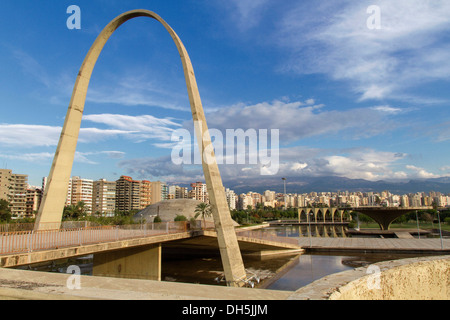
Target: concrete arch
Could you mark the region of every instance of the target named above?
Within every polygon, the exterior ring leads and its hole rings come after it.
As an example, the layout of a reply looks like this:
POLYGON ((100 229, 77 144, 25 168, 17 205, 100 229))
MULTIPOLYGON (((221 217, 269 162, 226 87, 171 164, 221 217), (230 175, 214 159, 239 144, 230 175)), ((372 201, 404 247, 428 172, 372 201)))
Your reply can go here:
POLYGON ((302 222, 309 222, 309 217, 308 219, 309 211, 310 210, 306 210, 303 208, 299 209, 298 210, 298 216, 300 224, 302 222))
POLYGON ((323 208, 315 208, 314 211, 315 211, 315 215, 316 223, 320 223, 325 222, 325 216, 323 208))
POLYGON ((324 216, 324 221, 327 222, 333 222, 333 214, 334 212, 329 208, 323 208, 324 216))
POLYGON ((36 221, 35 230, 44 230, 61 222, 68 184, 71 173, 87 92, 91 76, 99 56, 110 37, 121 25, 131 19, 138 17, 148 17, 156 20, 162 24, 169 33, 175 43, 181 58, 196 132, 201 156, 207 149, 209 158, 208 164, 202 156, 203 169, 211 203, 225 275, 229 285, 234 285, 246 277, 241 255, 228 206, 222 181, 213 150, 201 101, 193 68, 188 54, 181 40, 172 28, 156 13, 146 10, 133 10, 122 14, 111 21, 101 32, 90 49, 82 65, 78 74, 60 138, 52 165, 42 203, 36 221))

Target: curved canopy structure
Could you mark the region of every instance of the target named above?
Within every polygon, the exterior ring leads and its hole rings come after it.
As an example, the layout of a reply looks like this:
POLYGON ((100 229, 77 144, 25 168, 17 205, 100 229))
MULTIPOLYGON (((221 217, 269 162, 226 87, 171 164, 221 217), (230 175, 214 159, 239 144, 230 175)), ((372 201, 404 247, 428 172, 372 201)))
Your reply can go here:
POLYGON ((202 157, 203 169, 212 208, 225 275, 229 285, 235 285, 246 277, 241 255, 228 206, 222 181, 211 145, 211 141, 191 61, 185 48, 179 37, 174 31, 159 15, 147 10, 132 10, 117 17, 106 26, 97 38, 88 53, 82 65, 78 74, 59 142, 52 165, 47 184, 35 225, 35 230, 44 230, 61 222, 70 177, 88 88, 92 73, 99 56, 111 35, 124 23, 131 19, 138 17, 148 17, 156 20, 164 26, 172 38, 180 54, 186 81, 193 119, 202 157), (209 160, 205 162, 205 155, 209 160))
POLYGON ((392 222, 399 217, 414 211, 419 210, 431 209, 433 207, 411 207, 407 208, 397 207, 357 207, 352 209, 354 212, 358 212, 366 215, 370 217, 376 221, 379 225, 381 230, 388 230, 392 222))

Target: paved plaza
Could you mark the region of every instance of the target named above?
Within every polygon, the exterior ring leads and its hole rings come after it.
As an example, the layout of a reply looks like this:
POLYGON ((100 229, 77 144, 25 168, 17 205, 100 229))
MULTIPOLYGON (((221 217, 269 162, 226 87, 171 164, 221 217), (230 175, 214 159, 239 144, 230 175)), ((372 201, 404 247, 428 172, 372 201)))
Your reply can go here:
POLYGON ((305 249, 311 248, 315 250, 333 251, 338 250, 355 250, 371 252, 383 252, 390 251, 403 252, 417 252, 430 253, 442 251, 445 252, 450 252, 450 239, 443 239, 441 244, 441 239, 437 238, 429 239, 420 239, 376 238, 325 238, 306 237, 298 239, 300 246, 305 249))

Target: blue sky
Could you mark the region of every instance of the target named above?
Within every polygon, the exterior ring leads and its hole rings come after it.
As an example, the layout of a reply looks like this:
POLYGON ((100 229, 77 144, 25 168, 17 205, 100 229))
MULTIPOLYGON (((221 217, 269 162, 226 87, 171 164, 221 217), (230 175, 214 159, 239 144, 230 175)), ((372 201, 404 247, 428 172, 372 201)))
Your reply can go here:
MULTIPOLYGON (((280 129, 280 169, 277 175, 264 178, 278 180, 285 175, 297 181, 309 176, 336 176, 354 179, 401 181, 450 176, 450 89, 450 4, 447 0, 311 1, 242 0, 130 1, 92 0, 88 1, 2 0, 0 8, 0 167, 28 174, 30 184, 39 185, 43 176, 48 175, 77 74, 85 55, 99 33, 108 22, 125 11, 142 8, 156 12, 171 25, 186 46, 194 67, 209 127, 219 129, 280 129), (69 30, 66 25, 68 7, 74 4, 81 8, 81 29, 69 30), (380 9, 379 28, 368 28, 368 20, 374 15, 366 10, 373 5, 380 9)), ((191 114, 180 60, 175 46, 164 28, 152 19, 136 18, 121 26, 108 42, 95 68, 88 93, 81 133, 72 174, 86 178, 115 180, 125 173, 137 179, 160 180, 182 184, 203 179, 200 166, 176 166, 170 161, 173 129, 191 128, 191 114)), ((231 186, 237 177, 245 182, 261 179, 258 165, 220 165, 225 184, 231 186)))

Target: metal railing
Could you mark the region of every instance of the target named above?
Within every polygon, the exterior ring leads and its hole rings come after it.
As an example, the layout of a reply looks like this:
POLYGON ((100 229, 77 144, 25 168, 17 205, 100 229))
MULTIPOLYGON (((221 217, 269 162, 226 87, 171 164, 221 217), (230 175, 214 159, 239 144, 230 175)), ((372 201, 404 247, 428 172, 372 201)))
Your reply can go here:
MULTIPOLYGON (((82 228, 102 226, 99 224, 94 222, 86 221, 64 221, 60 223, 41 223, 45 230, 67 229, 82 228)), ((7 224, 0 224, 0 233, 6 232, 33 231, 36 223, 9 223, 7 224)))
POLYGON ((290 244, 294 245, 298 245, 298 239, 287 237, 274 236, 266 232, 256 231, 237 231, 237 236, 240 236, 255 239, 259 239, 263 240, 276 242, 290 244))
POLYGON ((105 226, 62 229, 39 231, 30 230, 28 231, 6 232, 0 232, 0 255, 19 253, 23 253, 69 247, 73 247, 98 243, 115 241, 153 236, 186 232, 188 230, 186 222, 165 222, 161 223, 152 223, 131 225, 115 226, 105 226))

